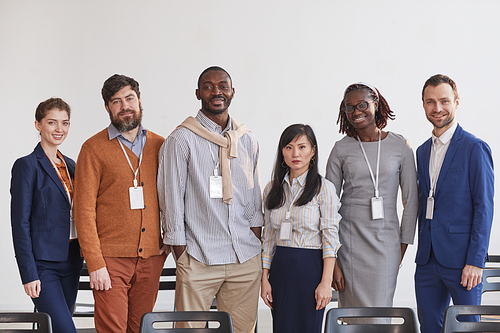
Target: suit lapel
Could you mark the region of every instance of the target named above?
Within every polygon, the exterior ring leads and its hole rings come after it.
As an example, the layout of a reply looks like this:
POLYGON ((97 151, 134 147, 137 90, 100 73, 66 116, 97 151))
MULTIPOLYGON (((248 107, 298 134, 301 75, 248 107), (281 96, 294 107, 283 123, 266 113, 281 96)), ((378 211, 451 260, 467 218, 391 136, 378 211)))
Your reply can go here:
POLYGON ((43 149, 39 143, 35 149, 35 151, 38 161, 44 170, 52 180, 56 186, 62 193, 69 206, 70 204, 67 193, 61 181, 48 157, 46 155, 43 149))
POLYGON ((429 139, 423 144, 421 158, 422 156, 422 175, 423 179, 420 180, 422 190, 426 194, 424 195, 428 195, 430 188, 429 164, 430 160, 430 155, 432 143, 432 139, 429 139))
POLYGON ((446 175, 456 153, 459 147, 459 140, 461 139, 463 130, 458 124, 455 132, 451 140, 450 139, 450 144, 447 150, 439 175, 436 187, 435 194, 437 195, 446 175))

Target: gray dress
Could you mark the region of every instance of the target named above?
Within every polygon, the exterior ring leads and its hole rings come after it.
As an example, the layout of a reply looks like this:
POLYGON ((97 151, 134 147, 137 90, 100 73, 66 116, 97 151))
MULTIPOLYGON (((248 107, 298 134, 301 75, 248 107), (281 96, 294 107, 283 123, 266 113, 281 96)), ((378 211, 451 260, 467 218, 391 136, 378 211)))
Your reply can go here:
MULTIPOLYGON (((345 291, 339 293, 339 307, 357 307, 392 306, 401 255, 400 243, 413 244, 418 206, 417 178, 413 152, 405 137, 388 131, 387 137, 381 141, 381 150, 379 180, 379 191, 384 203, 384 219, 371 220, 370 200, 374 195, 374 186, 364 156, 357 140, 347 136, 335 143, 327 164, 326 178, 334 184, 339 198, 342 189, 340 214, 342 217, 339 230, 340 241, 342 245, 338 252, 338 261, 344 275, 345 291), (400 225, 397 213, 397 194, 400 186, 404 208, 400 225)), ((376 169, 378 142, 362 142, 375 177, 376 169)))

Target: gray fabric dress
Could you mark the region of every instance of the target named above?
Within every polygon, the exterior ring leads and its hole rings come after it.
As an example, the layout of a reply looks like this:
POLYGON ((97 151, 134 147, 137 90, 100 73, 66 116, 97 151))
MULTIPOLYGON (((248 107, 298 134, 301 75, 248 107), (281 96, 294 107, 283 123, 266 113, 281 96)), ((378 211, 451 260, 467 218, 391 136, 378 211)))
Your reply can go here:
MULTIPOLYGON (((405 137, 389 131, 387 137, 381 141, 381 150, 379 180, 379 191, 384 203, 384 219, 371 220, 370 200, 374 195, 374 186, 364 156, 357 140, 347 136, 335 143, 327 164, 326 178, 334 184, 339 198, 342 189, 340 213, 342 217, 339 230, 340 241, 342 245, 338 253, 338 260, 345 279, 345 291, 339 293, 339 307, 359 307, 392 306, 400 260, 400 243, 413 244, 418 206, 417 178, 413 152, 405 137), (404 209, 400 226, 397 213, 397 198, 399 186, 401 190, 404 209)), ((378 142, 362 142, 375 177, 377 158, 378 142)))

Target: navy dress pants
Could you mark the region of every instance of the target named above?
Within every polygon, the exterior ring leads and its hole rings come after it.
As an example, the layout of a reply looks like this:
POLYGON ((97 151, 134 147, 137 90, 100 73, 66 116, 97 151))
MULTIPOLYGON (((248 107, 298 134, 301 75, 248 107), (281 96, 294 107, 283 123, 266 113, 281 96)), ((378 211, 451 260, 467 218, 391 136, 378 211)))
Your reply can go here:
MULTIPOLYGON (((454 305, 481 305, 482 282, 469 291, 459 283, 461 282, 462 269, 458 269, 446 268, 439 263, 431 250, 431 256, 428 263, 424 265, 417 265, 415 276, 415 287, 417 304, 418 318, 420 323, 421 333, 441 333, 445 309, 450 305, 450 299, 452 299, 454 305)), ((456 319, 460 321, 479 321, 479 316, 460 316, 456 319)))
POLYGON ((68 257, 67 261, 57 262, 36 260, 36 264, 41 285, 41 291, 38 298, 31 298, 38 312, 48 313, 51 318, 54 333, 76 333, 75 326, 72 317, 76 300, 78 289, 80 273, 83 265, 83 259, 80 255, 80 247, 77 239, 70 242, 68 257))

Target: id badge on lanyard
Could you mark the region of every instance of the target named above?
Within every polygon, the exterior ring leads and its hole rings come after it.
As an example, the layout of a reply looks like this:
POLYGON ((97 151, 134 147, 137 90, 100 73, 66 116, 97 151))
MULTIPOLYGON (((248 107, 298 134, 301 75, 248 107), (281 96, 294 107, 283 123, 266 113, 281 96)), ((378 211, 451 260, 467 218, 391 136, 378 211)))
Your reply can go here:
POLYGON ((292 235, 292 221, 290 217, 290 211, 289 211, 287 212, 286 213, 285 218, 281 223, 280 229, 279 240, 290 240, 292 235))
POLYGON ((376 177, 374 177, 372 169, 370 165, 369 161, 360 139, 359 136, 357 138, 369 170, 372 181, 374 186, 375 192, 375 196, 371 198, 370 204, 371 206, 371 212, 372 220, 383 219, 384 217, 384 212, 383 197, 379 196, 379 167, 380 163, 381 141, 381 131, 379 131, 377 161, 376 177))
POLYGON ((210 180, 209 187, 210 198, 217 198, 215 199, 223 198, 223 188, 222 177, 218 176, 217 167, 214 170, 214 175, 210 176, 210 180))
POLYGON ((134 179, 133 182, 134 186, 130 187, 129 190, 130 207, 132 210, 139 209, 145 209, 144 201, 143 188, 144 187, 138 186, 137 175, 142 160, 144 144, 144 137, 143 140, 143 146, 141 150, 141 153, 139 157, 139 164, 136 170, 134 171, 133 167, 121 141, 117 138, 118 141, 121 147, 130 167, 134 175, 134 179))

